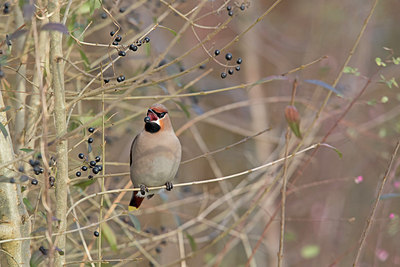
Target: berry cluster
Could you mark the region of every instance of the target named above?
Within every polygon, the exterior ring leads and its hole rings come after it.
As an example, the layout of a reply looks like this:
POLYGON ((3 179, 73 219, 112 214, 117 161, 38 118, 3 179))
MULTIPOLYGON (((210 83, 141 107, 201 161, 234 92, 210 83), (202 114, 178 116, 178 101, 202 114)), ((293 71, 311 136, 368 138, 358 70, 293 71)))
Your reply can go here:
MULTIPOLYGON (((35 175, 39 175, 44 173, 44 169, 41 167, 41 163, 40 161, 42 158, 41 154, 38 154, 36 158, 37 159, 30 159, 29 162, 30 166, 31 166, 33 171, 35 175)), ((49 183, 50 187, 53 187, 55 184, 55 177, 53 176, 49 176, 49 183)), ((32 185, 38 185, 38 181, 35 177, 31 182, 32 185)), ((55 161, 53 157, 52 157, 49 163, 52 165, 54 162, 55 161)), ((22 166, 19 169, 20 172, 24 172, 24 170, 22 166)), ((20 180, 25 179, 26 176, 22 176, 20 180)))
POLYGON ((114 40, 112 44, 115 45, 119 45, 119 42, 123 41, 122 40, 122 36, 117 34, 117 36, 115 31, 111 31, 110 34, 113 38, 114 36, 114 40))
MULTIPOLYGON (((237 58, 236 63, 237 64, 233 69, 233 66, 227 70, 227 72, 228 73, 224 72, 221 73, 221 78, 223 78, 223 79, 227 77, 227 73, 230 74, 228 75, 232 75, 234 74, 234 70, 239 71, 240 71, 240 65, 242 62, 242 58, 238 57, 240 58, 237 58)), ((227 53, 225 56, 225 58, 228 62, 232 60, 233 59, 233 55, 231 53, 227 53)), ((220 54, 220 49, 219 51, 218 49, 214 51, 215 56, 221 55, 220 54)))
MULTIPOLYGON (((79 177, 82 175, 82 171, 86 172, 90 168, 95 175, 102 171, 103 169, 102 165, 98 165, 99 161, 100 163, 101 157, 96 155, 95 160, 93 160, 89 161, 87 156, 86 158, 83 153, 79 153, 78 156, 79 159, 83 159, 83 164, 80 168, 80 170, 76 172, 76 176, 79 177)), ((91 136, 87 140, 88 143, 91 144, 95 141, 94 140, 91 136)), ((94 133, 95 129, 92 127, 91 127, 87 129, 89 133, 94 133)), ((93 175, 88 175, 88 178, 91 179, 93 178, 93 175)))
POLYGON ((3 14, 9 14, 10 10, 10 3, 8 2, 6 2, 4 3, 3 14))
MULTIPOLYGON (((233 10, 234 6, 233 8, 231 5, 228 5, 226 8, 228 12, 228 13, 229 16, 233 16, 234 15, 233 10)), ((249 6, 245 6, 247 5, 243 3, 239 6, 236 6, 242 11, 243 11, 249 6)))
MULTIPOLYGON (((147 36, 142 39, 143 40, 138 40, 128 46, 129 50, 136 52, 141 45, 145 43, 149 43, 150 42, 150 38, 147 36)), ((116 33, 115 31, 111 31, 110 34, 113 38, 115 36, 114 40, 112 44, 115 45, 119 45, 119 44, 122 40, 122 36, 120 35, 116 35, 116 33)), ((124 75, 121 75, 116 78, 116 79, 118 83, 125 81, 125 79, 126 79, 124 75)), ((122 57, 126 56, 126 51, 124 50, 119 50, 118 53, 118 55, 122 57)), ((103 80, 105 84, 106 84, 110 82, 110 78, 106 78, 103 80)))

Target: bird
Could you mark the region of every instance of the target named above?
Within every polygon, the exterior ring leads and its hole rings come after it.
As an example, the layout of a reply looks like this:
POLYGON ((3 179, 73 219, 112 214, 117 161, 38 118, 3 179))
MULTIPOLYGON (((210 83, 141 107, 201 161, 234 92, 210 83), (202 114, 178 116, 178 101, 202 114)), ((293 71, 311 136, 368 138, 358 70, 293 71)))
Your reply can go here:
POLYGON ((180 142, 174 131, 167 108, 163 105, 158 103, 153 105, 147 110, 147 114, 144 120, 144 128, 134 139, 131 146, 130 155, 130 177, 134 188, 140 188, 140 191, 134 191, 129 206, 129 211, 138 209, 145 197, 149 199, 159 190, 149 190, 148 187, 165 186, 168 191, 172 190, 173 186, 172 181, 175 177, 180 164, 182 151, 180 142))

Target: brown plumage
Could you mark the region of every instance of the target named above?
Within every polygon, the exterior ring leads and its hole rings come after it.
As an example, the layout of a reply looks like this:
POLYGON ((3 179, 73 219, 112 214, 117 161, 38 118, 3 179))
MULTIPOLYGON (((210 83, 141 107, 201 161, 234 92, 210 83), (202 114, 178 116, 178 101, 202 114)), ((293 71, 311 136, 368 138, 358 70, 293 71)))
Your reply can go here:
POLYGON ((145 197, 151 198, 156 192, 152 191, 148 191, 147 187, 161 186, 165 185, 167 190, 172 190, 172 182, 177 172, 181 159, 181 145, 173 129, 169 116, 167 108, 161 104, 154 104, 149 108, 146 116, 144 129, 136 136, 131 145, 130 160, 130 174, 132 182, 135 188, 139 188, 142 190, 133 192, 132 198, 129 205, 129 209, 133 210, 138 208, 145 197))

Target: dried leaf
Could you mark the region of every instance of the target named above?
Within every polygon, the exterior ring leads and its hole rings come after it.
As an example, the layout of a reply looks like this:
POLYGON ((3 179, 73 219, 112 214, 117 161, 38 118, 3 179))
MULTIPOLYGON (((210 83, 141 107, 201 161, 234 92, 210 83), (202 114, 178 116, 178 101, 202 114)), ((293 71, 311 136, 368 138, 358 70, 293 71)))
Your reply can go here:
POLYGON ((47 23, 41 27, 41 30, 56 31, 60 32, 64 34, 69 34, 67 27, 64 24, 60 23, 47 23))

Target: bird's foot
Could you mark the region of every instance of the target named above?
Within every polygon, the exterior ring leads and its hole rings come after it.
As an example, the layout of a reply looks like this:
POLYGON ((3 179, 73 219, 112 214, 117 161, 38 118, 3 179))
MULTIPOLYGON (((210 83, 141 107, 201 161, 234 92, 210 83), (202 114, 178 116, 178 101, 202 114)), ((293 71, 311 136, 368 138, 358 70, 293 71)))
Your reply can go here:
POLYGON ((173 188, 173 183, 172 182, 168 182, 165 184, 166 188, 167 191, 171 191, 173 188))
POLYGON ((148 188, 146 188, 148 187, 142 184, 140 186, 140 192, 142 196, 145 196, 146 192, 149 192, 148 188))

